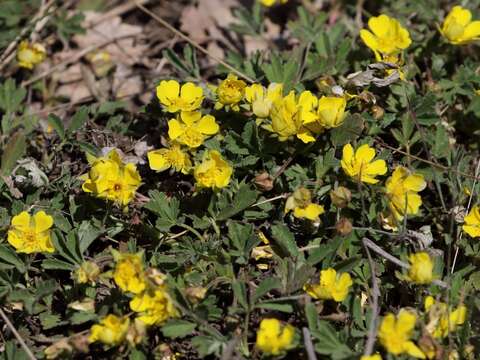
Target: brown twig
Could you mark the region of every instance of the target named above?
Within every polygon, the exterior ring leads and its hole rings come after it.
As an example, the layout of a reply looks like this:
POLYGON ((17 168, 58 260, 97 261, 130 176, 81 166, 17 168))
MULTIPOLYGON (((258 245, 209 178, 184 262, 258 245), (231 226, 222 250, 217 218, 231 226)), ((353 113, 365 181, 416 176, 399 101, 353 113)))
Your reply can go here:
MULTIPOLYGON (((374 243, 372 240, 365 238, 363 240, 363 244, 387 260, 388 260, 401 267, 408 270, 410 267, 410 265, 404 262, 392 255, 387 252, 374 243)), ((435 279, 431 282, 436 285, 444 288, 448 288, 448 285, 443 281, 436 279, 435 279)))
POLYGON ((25 342, 14 326, 9 319, 1 307, 0 309, 0 315, 8 327, 14 335, 29 358, 31 360, 36 360, 36 357, 26 344, 25 342))
POLYGON ((308 360, 317 360, 313 344, 311 339, 311 335, 309 330, 307 327, 303 327, 302 329, 304 342, 306 351, 307 353, 308 360))
POLYGON ((149 10, 137 1, 136 2, 136 6, 145 13, 147 14, 160 24, 175 34, 212 59, 218 63, 222 65, 237 75, 241 77, 250 83, 254 83, 256 81, 247 75, 232 66, 221 59, 212 54, 206 49, 174 27, 160 17, 149 10))
POLYGON ((436 163, 430 161, 414 155, 410 154, 387 144, 382 141, 384 140, 377 138, 373 140, 381 147, 391 150, 396 153, 399 153, 403 155, 413 159, 430 165, 437 168, 448 172, 452 172, 458 175, 472 179, 479 181, 480 177, 474 175, 459 171, 451 167, 449 167, 436 163))
MULTIPOLYGON (((477 178, 480 172, 480 159, 478 159, 476 168, 475 173, 475 178, 473 182, 472 186, 470 190, 470 194, 466 210, 466 214, 467 213, 469 212, 472 201, 474 195, 475 189, 477 182, 477 178)), ((450 273, 453 274, 455 268, 459 250, 458 242, 461 241, 463 235, 463 231, 460 233, 458 241, 456 241, 455 248, 455 253, 450 273)))
POLYGON ((365 344, 364 355, 369 356, 372 354, 375 343, 376 336, 377 332, 377 321, 379 313, 379 306, 378 301, 380 296, 380 292, 376 276, 375 265, 372 258, 368 247, 365 243, 366 238, 362 239, 362 243, 366 252, 371 272, 372 282, 372 293, 370 297, 370 302, 372 310, 372 315, 369 327, 367 340, 365 344))

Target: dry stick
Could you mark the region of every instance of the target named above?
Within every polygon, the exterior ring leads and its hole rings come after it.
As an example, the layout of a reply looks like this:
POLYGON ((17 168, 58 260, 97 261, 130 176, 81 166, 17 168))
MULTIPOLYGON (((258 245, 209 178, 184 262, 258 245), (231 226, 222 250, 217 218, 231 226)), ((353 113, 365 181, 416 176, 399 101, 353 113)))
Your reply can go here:
POLYGON ((380 296, 380 292, 376 276, 375 265, 372 258, 368 247, 365 243, 366 237, 362 241, 362 242, 366 251, 371 272, 372 280, 372 291, 371 298, 372 316, 369 327, 368 336, 365 346, 364 353, 365 356, 369 356, 372 354, 375 343, 376 336, 377 332, 377 320, 379 313, 379 307, 378 300, 380 296))
POLYGON ((430 161, 414 155, 408 153, 398 149, 385 143, 381 139, 377 138, 373 140, 381 147, 386 148, 395 152, 411 158, 416 160, 430 165, 437 168, 445 171, 449 171, 461 176, 476 180, 480 180, 480 177, 463 172, 457 170, 453 168, 449 167, 436 163, 430 161))
POLYGON ((241 77, 250 83, 255 83, 255 80, 251 78, 247 75, 243 73, 221 59, 212 54, 206 49, 174 27, 160 17, 155 14, 146 8, 137 1, 136 6, 155 20, 160 24, 184 40, 203 53, 218 63, 222 65, 237 75, 241 77))
MULTIPOLYGON (((474 194, 478 176, 480 171, 480 157, 477 161, 477 164, 475 172, 475 178, 471 188, 470 193, 469 200, 467 206, 466 213, 468 213, 471 205, 474 194)), ((459 250, 458 242, 460 242, 462 238, 463 232, 463 231, 459 234, 459 238, 455 246, 455 253, 453 262, 451 270, 451 274, 453 274, 455 268, 459 250)))
MULTIPOLYGON (((364 238, 363 240, 363 244, 372 250, 386 259, 403 268, 408 269, 410 268, 410 265, 404 262, 392 255, 387 252, 381 248, 368 238, 364 238)), ((448 288, 448 285, 443 281, 435 279, 431 282, 436 285, 444 288, 448 288)))
POLYGON ((287 197, 288 197, 289 193, 284 193, 286 194, 282 194, 269 199, 263 200, 252 205, 249 207, 253 207, 261 205, 267 203, 275 201, 279 199, 283 199, 287 197))
POLYGON ((305 347, 305 348, 307 352, 308 360, 317 360, 313 344, 311 339, 311 335, 309 330, 307 327, 303 327, 302 329, 305 347))
POLYGON ((26 344, 25 342, 14 326, 10 321, 3 310, 3 309, 0 308, 0 315, 3 319, 7 326, 11 331, 14 335, 28 356, 31 360, 36 360, 35 356, 26 344))
POLYGON ((55 65, 49 69, 42 73, 26 81, 22 82, 21 86, 24 87, 29 85, 46 77, 47 77, 57 70, 63 66, 68 65, 75 62, 80 60, 84 56, 90 52, 122 39, 139 35, 137 34, 129 34, 127 35, 119 36, 115 38, 107 39, 101 43, 92 45, 84 49, 76 54, 72 57, 55 65))

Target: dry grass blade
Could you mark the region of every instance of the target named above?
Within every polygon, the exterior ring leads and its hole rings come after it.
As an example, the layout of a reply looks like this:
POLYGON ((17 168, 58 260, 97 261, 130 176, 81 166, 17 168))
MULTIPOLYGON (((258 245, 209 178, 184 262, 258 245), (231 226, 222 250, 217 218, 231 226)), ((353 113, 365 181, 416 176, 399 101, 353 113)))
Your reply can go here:
POLYGON ((0 315, 8 327, 14 335, 26 353, 30 360, 36 360, 36 358, 32 351, 28 347, 23 339, 16 329, 6 315, 4 311, 0 307, 0 315))

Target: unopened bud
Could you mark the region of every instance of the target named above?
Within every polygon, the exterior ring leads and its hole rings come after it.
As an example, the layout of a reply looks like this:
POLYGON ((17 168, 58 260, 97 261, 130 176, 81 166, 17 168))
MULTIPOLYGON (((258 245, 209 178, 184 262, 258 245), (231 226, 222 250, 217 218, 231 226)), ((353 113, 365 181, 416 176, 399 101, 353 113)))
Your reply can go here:
POLYGON ((80 284, 84 284, 88 283, 95 284, 95 282, 97 278, 100 274, 100 269, 96 263, 90 261, 86 261, 81 264, 80 268, 77 269, 74 274, 75 280, 80 284))
POLYGON ((339 188, 330 191, 330 197, 333 204, 339 208, 344 208, 348 205, 351 200, 351 196, 352 196, 351 192, 348 188, 341 186, 337 187, 339 188))
POLYGON ((346 218, 340 218, 335 227, 338 234, 344 236, 345 236, 349 235, 352 231, 353 227, 352 228, 352 223, 346 218))
POLYGON ((257 188, 262 191, 268 191, 272 190, 273 186, 273 179, 270 174, 264 171, 256 176, 254 182, 257 188))
POLYGON ((383 117, 385 112, 383 108, 377 105, 373 105, 371 111, 372 109, 372 114, 374 118, 374 119, 378 120, 382 118, 383 117))

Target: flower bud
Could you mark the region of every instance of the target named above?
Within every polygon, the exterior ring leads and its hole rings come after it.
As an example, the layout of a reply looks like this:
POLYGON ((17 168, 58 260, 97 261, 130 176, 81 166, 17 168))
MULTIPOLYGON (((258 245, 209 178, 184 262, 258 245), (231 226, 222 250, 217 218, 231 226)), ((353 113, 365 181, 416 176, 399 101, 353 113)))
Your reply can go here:
POLYGON ((100 269, 96 263, 90 261, 86 261, 81 264, 81 266, 74 272, 75 280, 80 284, 84 284, 88 283, 95 284, 95 282, 97 278, 100 274, 100 269))
POLYGON ((343 217, 337 222, 335 227, 338 234, 342 236, 346 236, 350 234, 352 232, 353 226, 352 228, 352 224, 347 218, 343 218, 343 217))
POLYGON ((255 181, 254 182, 256 187, 261 191, 268 191, 272 190, 273 186, 273 181, 274 181, 272 177, 268 172, 264 171, 263 171, 255 177, 255 181))
POLYGON ((385 112, 383 108, 377 105, 373 105, 371 111, 372 109, 372 114, 374 118, 374 119, 378 120, 382 118, 383 117, 385 112))
POLYGON ((351 192, 348 188, 341 186, 337 187, 339 188, 330 191, 330 197, 333 204, 339 208, 346 208, 351 200, 351 196, 352 196, 351 192))

